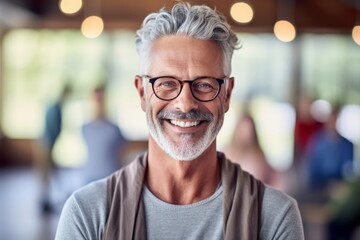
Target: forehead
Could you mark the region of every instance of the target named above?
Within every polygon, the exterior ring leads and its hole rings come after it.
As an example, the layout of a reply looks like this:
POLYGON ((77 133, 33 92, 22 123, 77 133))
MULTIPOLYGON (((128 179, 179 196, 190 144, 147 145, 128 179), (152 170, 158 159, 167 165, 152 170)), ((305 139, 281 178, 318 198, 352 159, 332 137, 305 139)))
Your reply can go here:
POLYGON ((149 74, 162 74, 181 75, 181 77, 192 77, 208 75, 220 77, 224 75, 223 70, 223 54, 220 46, 213 41, 207 40, 201 40, 185 36, 165 36, 154 41, 150 49, 149 60, 150 61, 149 68, 149 74))

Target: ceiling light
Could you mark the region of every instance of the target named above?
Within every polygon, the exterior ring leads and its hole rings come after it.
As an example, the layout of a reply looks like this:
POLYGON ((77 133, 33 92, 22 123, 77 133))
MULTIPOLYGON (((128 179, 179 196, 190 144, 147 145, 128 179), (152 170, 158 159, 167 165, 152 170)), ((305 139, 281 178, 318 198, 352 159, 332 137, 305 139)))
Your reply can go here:
POLYGON ((60 10, 65 14, 69 14, 69 15, 77 13, 82 7, 82 0, 60 0, 59 5, 60 10))
POLYGON ((360 44, 360 25, 357 25, 356 27, 355 25, 352 31, 352 37, 356 44, 357 43, 359 46, 360 44))
POLYGON ((279 20, 281 21, 276 22, 274 28, 274 33, 277 38, 281 41, 286 42, 290 42, 294 40, 296 36, 296 30, 293 24, 288 21, 284 20, 279 20))
POLYGON ((352 37, 355 43, 359 45, 360 45, 360 0, 356 0, 355 4, 356 10, 356 18, 355 25, 352 31, 352 37))
POLYGON ((103 32, 104 26, 104 24, 103 19, 97 16, 89 16, 83 21, 81 27, 81 31, 84 36, 88 38, 95 38, 99 36, 103 32))
POLYGON ((237 22, 242 23, 248 23, 253 19, 254 13, 252 8, 248 3, 242 2, 236 2, 238 3, 234 3, 231 7, 230 12, 231 17, 237 22))

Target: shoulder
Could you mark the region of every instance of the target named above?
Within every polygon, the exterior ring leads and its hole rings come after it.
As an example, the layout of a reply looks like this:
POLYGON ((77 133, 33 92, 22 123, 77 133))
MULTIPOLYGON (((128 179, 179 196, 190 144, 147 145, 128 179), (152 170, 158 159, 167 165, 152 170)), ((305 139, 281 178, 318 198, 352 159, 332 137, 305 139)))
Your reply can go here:
POLYGON ((341 140, 343 143, 344 144, 350 147, 354 146, 353 145, 353 144, 350 140, 346 138, 341 135, 340 136, 341 140))
POLYGON ((92 221, 94 220, 100 224, 101 224, 105 221, 107 209, 107 178, 106 178, 91 183, 85 186, 74 192, 67 202, 68 205, 70 205, 70 208, 74 209, 74 213, 79 214, 83 217, 84 222, 92 221))
POLYGON ((81 188, 73 193, 66 202, 63 208, 59 221, 56 235, 56 239, 79 239, 85 236, 88 239, 101 239, 105 227, 107 207, 107 180, 103 179, 91 183, 81 188))
POLYGON ((297 203, 295 199, 284 193, 270 186, 266 185, 265 186, 263 201, 263 206, 266 207, 270 207, 268 206, 284 208, 286 206, 290 206, 294 205, 297 206, 297 203))
POLYGON ((83 212, 83 216, 88 216, 92 218, 97 216, 99 217, 106 214, 107 198, 107 177, 90 183, 79 189, 72 194, 68 201, 71 204, 75 204, 78 209, 83 212))
POLYGON ((261 231, 261 239, 304 239, 304 236, 302 222, 300 214, 296 200, 286 194, 266 185, 265 187, 263 200, 262 204, 261 231))
POLYGON ((79 203, 85 203, 93 205, 103 205, 104 199, 106 204, 107 178, 105 178, 90 183, 79 189, 75 191, 72 195, 73 200, 79 203))
POLYGON ((107 222, 109 209, 108 208, 109 201, 115 193, 122 193, 115 196, 120 197, 120 200, 126 197, 132 198, 136 183, 142 184, 142 180, 138 176, 143 176, 145 172, 146 158, 147 154, 143 154, 127 166, 122 168, 106 178, 93 182, 81 188, 73 193, 66 202, 61 213, 56 233, 56 239, 102 239, 105 229, 105 223, 107 222))

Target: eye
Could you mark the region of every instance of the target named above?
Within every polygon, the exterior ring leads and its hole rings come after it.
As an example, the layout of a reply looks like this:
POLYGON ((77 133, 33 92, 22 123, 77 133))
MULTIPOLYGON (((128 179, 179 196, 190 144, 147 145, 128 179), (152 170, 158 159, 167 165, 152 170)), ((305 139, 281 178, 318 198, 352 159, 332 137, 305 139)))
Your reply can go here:
POLYGON ((200 92, 209 92, 216 91, 218 87, 217 86, 217 82, 213 79, 209 78, 205 78, 203 79, 199 79, 194 82, 192 87, 193 89, 194 90, 200 92))
POLYGON ((174 89, 178 88, 179 84, 179 83, 176 79, 164 77, 165 78, 161 78, 157 79, 156 83, 156 87, 168 90, 170 89, 174 89))

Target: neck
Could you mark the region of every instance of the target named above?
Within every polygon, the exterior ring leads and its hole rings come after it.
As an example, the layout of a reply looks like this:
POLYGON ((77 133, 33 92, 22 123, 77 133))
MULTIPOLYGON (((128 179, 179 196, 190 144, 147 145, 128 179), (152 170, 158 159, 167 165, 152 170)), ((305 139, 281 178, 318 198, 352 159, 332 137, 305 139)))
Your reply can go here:
POLYGON ((215 192, 220 180, 220 166, 217 157, 215 142, 199 157, 191 161, 180 161, 173 159, 163 152, 152 138, 150 136, 149 143, 148 164, 146 180, 148 187, 152 193, 162 200, 169 203, 182 205, 194 203, 210 197, 215 192))

